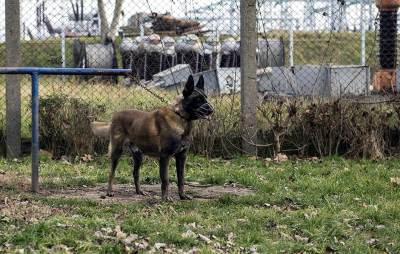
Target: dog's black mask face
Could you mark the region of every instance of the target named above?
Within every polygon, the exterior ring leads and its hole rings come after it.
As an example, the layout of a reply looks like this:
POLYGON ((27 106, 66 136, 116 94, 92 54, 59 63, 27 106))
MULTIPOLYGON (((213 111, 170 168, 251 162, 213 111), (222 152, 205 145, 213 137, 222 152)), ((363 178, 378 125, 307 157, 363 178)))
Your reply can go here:
POLYGON ((207 101, 207 97, 204 91, 204 79, 201 75, 196 86, 194 86, 194 78, 190 75, 183 91, 183 96, 182 105, 183 109, 187 114, 191 120, 204 119, 210 119, 210 118, 214 111, 212 105, 207 101))

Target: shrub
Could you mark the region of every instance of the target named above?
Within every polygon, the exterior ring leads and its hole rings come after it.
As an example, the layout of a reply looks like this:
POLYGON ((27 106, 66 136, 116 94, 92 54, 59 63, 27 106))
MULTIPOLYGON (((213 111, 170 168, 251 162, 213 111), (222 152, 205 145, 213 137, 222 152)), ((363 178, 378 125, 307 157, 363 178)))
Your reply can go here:
POLYGON ((96 140, 91 131, 90 126, 91 119, 95 118, 99 114, 105 112, 105 105, 97 104, 90 104, 80 99, 59 96, 55 95, 42 99, 40 105, 40 126, 41 146, 46 149, 49 149, 52 153, 54 158, 57 159, 64 155, 70 155, 74 156, 92 153, 96 140))
MULTIPOLYGON (((258 120, 259 156, 273 156, 280 152, 302 157, 307 156, 321 156, 342 155, 354 158, 367 158, 378 159, 399 153, 400 106, 395 103, 370 104, 347 100, 335 101, 326 101, 297 98, 273 98, 262 102, 258 105, 257 122, 258 120)), ((127 98, 111 97, 107 100, 101 99, 95 101, 89 98, 76 99, 65 96, 52 96, 42 99, 40 110, 41 140, 43 148, 51 150, 57 159, 62 155, 79 155, 89 153, 106 153, 108 141, 94 138, 89 127, 90 121, 94 119, 105 120, 110 119, 112 112, 124 108, 134 108, 148 111, 164 104, 140 89, 126 90, 127 98)), ((212 157, 220 157, 230 158, 239 153, 243 153, 241 146, 242 138, 240 124, 240 97, 236 94, 209 98, 215 108, 215 115, 211 121, 196 121, 193 127, 191 152, 212 157)), ((99 88, 99 96, 106 98, 113 88, 108 88, 103 91, 108 94, 102 95, 99 88)), ((171 102, 173 94, 164 92, 164 96, 171 102)))

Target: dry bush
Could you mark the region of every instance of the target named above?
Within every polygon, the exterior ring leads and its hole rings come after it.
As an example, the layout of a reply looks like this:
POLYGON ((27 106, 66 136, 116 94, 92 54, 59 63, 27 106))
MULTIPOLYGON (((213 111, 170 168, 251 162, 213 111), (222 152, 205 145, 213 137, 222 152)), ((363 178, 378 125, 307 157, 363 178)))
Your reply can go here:
MULTIPOLYGON (((258 106, 257 119, 258 123, 259 151, 259 156, 273 156, 280 152, 300 156, 320 156, 343 155, 355 158, 367 158, 378 159, 399 153, 400 106, 394 103, 369 104, 346 100, 331 101, 313 100, 301 98, 274 98, 260 102, 258 106)), ((51 96, 42 100, 40 116, 42 145, 46 148, 52 150, 56 158, 64 154, 73 155, 88 153, 107 153, 107 140, 98 141, 90 134, 89 122, 94 119, 108 121, 113 111, 123 108, 135 108, 141 110, 150 110, 165 105, 156 98, 139 88, 135 88, 126 91, 130 99, 120 100, 114 97, 109 97, 109 93, 104 88, 104 96, 97 101, 90 98, 77 99, 66 96, 51 96)), ((196 121, 193 128, 191 152, 212 157, 221 157, 230 158, 243 152, 241 148, 242 140, 240 122, 240 96, 234 93, 229 95, 211 97, 210 101, 215 106, 215 115, 211 121, 196 121)), ((175 93, 156 91, 162 94, 167 100, 172 101, 175 93)))
POLYGON ((264 149, 264 154, 275 154, 283 152, 300 156, 320 156, 343 155, 354 158, 361 158, 380 159, 393 154, 399 153, 400 106, 392 103, 369 104, 346 100, 328 101, 313 101, 299 98, 295 99, 275 99, 262 103, 259 107, 259 126, 264 143, 272 142, 273 149, 264 149))
POLYGON ((42 147, 51 151, 55 159, 59 158, 63 155, 81 155, 91 153, 93 152, 93 146, 96 140, 91 131, 90 125, 91 119, 105 111, 105 106, 100 104, 90 104, 79 99, 59 96, 50 96, 41 100, 40 107, 40 127, 41 145, 42 147))
POLYGON ((207 121, 196 121, 194 128, 192 135, 193 139, 191 149, 193 152, 213 157, 220 156, 226 158, 230 158, 241 152, 240 117, 240 109, 239 96, 235 94, 211 98, 210 101, 213 105, 215 109, 215 114, 211 120, 207 121))

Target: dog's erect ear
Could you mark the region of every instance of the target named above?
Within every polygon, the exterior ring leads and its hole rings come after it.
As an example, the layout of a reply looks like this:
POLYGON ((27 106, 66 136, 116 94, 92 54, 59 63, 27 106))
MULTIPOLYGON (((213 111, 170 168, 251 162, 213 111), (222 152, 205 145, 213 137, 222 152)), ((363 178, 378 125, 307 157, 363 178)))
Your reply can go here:
POLYGON ((193 93, 194 89, 194 80, 192 75, 190 75, 185 85, 183 92, 183 96, 186 97, 190 96, 193 93))
POLYGON ((204 80, 203 75, 201 75, 197 83, 196 88, 200 89, 204 91, 204 80))

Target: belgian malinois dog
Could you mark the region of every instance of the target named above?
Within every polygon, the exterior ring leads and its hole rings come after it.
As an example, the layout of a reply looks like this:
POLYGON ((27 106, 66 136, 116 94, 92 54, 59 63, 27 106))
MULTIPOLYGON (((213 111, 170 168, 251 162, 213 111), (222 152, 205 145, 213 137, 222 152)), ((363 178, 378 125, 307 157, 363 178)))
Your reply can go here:
POLYGON ((139 173, 142 162, 143 155, 155 157, 159 159, 159 169, 161 182, 162 200, 169 200, 168 191, 169 182, 168 179, 168 164, 173 155, 176 160, 176 167, 178 183, 178 188, 180 199, 192 199, 184 193, 184 177, 185 163, 189 146, 189 137, 192 127, 192 121, 200 119, 209 119, 213 113, 213 108, 207 100, 207 97, 204 91, 204 79, 202 75, 195 87, 193 77, 189 76, 182 93, 172 105, 149 112, 140 111, 135 109, 122 111, 114 113, 110 124, 97 122, 92 123, 92 128, 95 135, 110 137, 109 154, 111 158, 111 169, 109 174, 108 183, 107 196, 113 196, 112 186, 116 168, 119 160, 123 151, 123 146, 128 145, 133 158, 133 177, 136 193, 140 195, 146 195, 140 188, 139 173))

